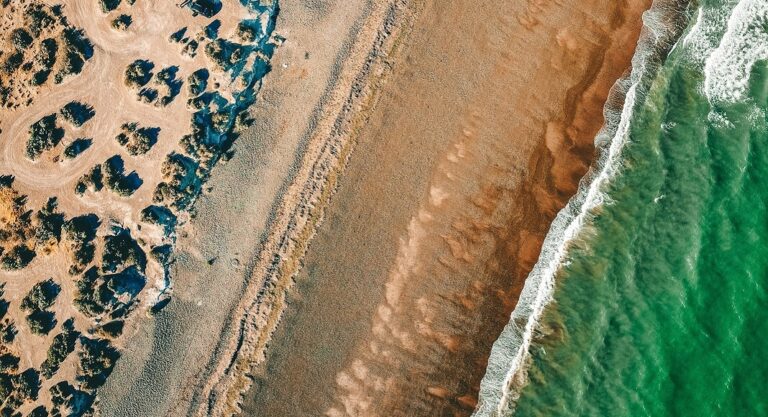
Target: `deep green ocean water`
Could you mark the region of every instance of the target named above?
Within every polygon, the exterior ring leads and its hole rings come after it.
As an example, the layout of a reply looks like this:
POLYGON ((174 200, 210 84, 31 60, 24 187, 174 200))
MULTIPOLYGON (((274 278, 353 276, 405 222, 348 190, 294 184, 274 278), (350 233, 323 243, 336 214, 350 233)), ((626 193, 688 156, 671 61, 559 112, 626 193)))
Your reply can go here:
POLYGON ((702 2, 713 18, 708 21, 693 17, 686 41, 680 40, 651 80, 644 96, 634 105, 627 139, 620 153, 620 167, 602 190, 606 201, 593 211, 556 274, 552 300, 544 311, 529 351, 527 382, 508 415, 527 416, 768 416, 768 116, 768 66, 758 59, 768 46, 768 0, 734 2, 702 2))
POLYGON ((515 416, 768 416, 768 165, 767 72, 755 66, 747 96, 732 103, 711 103, 704 93, 704 69, 690 62, 688 52, 681 46, 673 51, 641 105, 636 109, 630 131, 630 140, 622 152, 623 168, 605 191, 611 201, 595 214, 587 237, 572 248, 567 266, 558 273, 554 301, 541 322, 547 334, 534 345, 528 385, 523 389, 515 416))

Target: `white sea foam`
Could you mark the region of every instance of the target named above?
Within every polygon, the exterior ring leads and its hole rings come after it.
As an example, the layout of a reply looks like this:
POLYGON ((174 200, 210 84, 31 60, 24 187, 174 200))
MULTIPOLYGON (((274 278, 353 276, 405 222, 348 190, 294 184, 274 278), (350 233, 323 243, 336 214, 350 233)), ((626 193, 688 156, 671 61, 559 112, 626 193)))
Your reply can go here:
POLYGON ((606 126, 596 140, 596 144, 609 143, 607 150, 603 150, 595 170, 586 181, 579 192, 557 216, 545 240, 539 260, 526 281, 523 291, 509 322, 492 348, 486 373, 481 383, 478 405, 473 416, 479 417, 492 416, 503 417, 509 412, 527 378, 527 365, 530 355, 530 348, 546 307, 552 300, 557 272, 566 264, 570 244, 579 238, 594 209, 606 202, 605 187, 621 167, 621 151, 629 137, 630 123, 635 106, 642 93, 640 89, 646 76, 655 71, 657 50, 669 46, 670 38, 663 8, 655 4, 644 16, 645 27, 638 50, 633 60, 633 68, 629 78, 618 82, 616 87, 626 92, 624 105, 619 115, 606 114, 606 126))
POLYGON ((748 93, 750 72, 757 61, 768 59, 768 0, 742 0, 734 8, 728 20, 727 29, 718 46, 706 60, 705 69, 705 92, 710 102, 734 102, 743 101, 748 93))
POLYGON ((575 216, 567 208, 558 215, 547 238, 539 261, 528 278, 517 308, 513 312, 511 320, 504 332, 494 345, 486 376, 481 384, 481 395, 482 401, 475 413, 476 416, 501 416, 518 393, 512 388, 521 385, 526 377, 524 365, 529 355, 529 349, 545 308, 551 300, 555 284, 555 275, 566 261, 568 247, 578 236, 588 218, 590 211, 603 204, 605 196, 601 190, 619 166, 619 152, 628 138, 629 123, 637 92, 637 84, 633 84, 627 94, 625 110, 617 134, 611 144, 606 164, 588 189, 580 210, 575 216), (497 376, 493 381, 488 378, 492 374, 491 366, 500 367, 507 370, 500 381, 497 376), (491 395, 482 395, 489 392, 489 382, 495 392, 491 395), (519 319, 525 319, 524 328, 519 328, 519 319), (490 404, 486 403, 493 397, 498 400, 490 404))
POLYGON ((697 66, 705 65, 705 61, 717 47, 724 31, 727 25, 731 10, 738 4, 738 0, 728 0, 721 2, 723 4, 703 5, 698 9, 696 18, 693 25, 684 38, 682 44, 686 50, 686 57, 689 62, 697 66))

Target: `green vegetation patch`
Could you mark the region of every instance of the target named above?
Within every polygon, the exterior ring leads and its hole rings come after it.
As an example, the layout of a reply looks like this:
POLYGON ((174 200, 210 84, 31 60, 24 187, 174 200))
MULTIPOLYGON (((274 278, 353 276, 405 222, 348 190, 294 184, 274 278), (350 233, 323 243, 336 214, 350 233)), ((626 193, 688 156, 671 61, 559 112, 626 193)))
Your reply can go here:
POLYGON ((70 144, 66 146, 63 152, 64 157, 68 159, 73 159, 80 155, 86 150, 91 147, 93 140, 90 138, 78 138, 71 142, 70 144))
POLYGON ((24 268, 35 258, 36 254, 34 250, 25 244, 19 244, 3 254, 0 258, 0 267, 7 270, 19 270, 24 268))
POLYGON ((121 0, 99 0, 99 3, 101 7, 102 12, 104 13, 108 13, 118 8, 121 2, 121 0))
POLYGON ((106 339, 93 339, 80 337, 81 348, 78 354, 80 358, 80 366, 78 371, 77 380, 81 382, 84 388, 89 389, 94 389, 102 385, 112 371, 116 361, 119 357, 119 353, 106 339))
POLYGON ((50 278, 34 285, 28 294, 21 300, 21 309, 29 312, 45 310, 52 306, 61 290, 61 287, 50 278))
POLYGON ((26 148, 26 156, 32 160, 36 160, 42 153, 55 147, 60 142, 64 135, 64 130, 57 125, 57 116, 55 113, 43 117, 29 127, 29 136, 26 148))
POLYGON ((63 241, 67 250, 70 254, 72 263, 69 270, 69 274, 75 274, 83 272, 87 266, 93 261, 96 246, 92 243, 96 236, 96 232, 100 224, 98 216, 94 214, 87 214, 72 218, 64 223, 62 229, 63 241))
POLYGON ((125 31, 129 28, 133 21, 130 15, 122 14, 112 20, 111 25, 114 29, 121 31, 125 31))
POLYGON ((92 106, 78 101, 71 101, 65 105, 60 111, 61 116, 71 124, 76 127, 80 127, 85 123, 94 117, 95 113, 92 106))
POLYGON ((48 350, 46 359, 41 366, 41 373, 44 378, 49 379, 57 372, 61 364, 74 350, 79 333, 74 328, 74 322, 71 317, 63 325, 63 331, 55 336, 48 350))
POLYGON ((130 64, 129 64, 125 71, 124 77, 126 86, 137 88, 145 85, 152 79, 154 65, 152 62, 145 60, 136 60, 130 64))
POLYGON ((142 155, 148 152, 157 141, 160 130, 158 127, 141 127, 135 122, 130 123, 124 123, 121 127, 121 132, 116 137, 117 142, 125 148, 132 156, 142 155))

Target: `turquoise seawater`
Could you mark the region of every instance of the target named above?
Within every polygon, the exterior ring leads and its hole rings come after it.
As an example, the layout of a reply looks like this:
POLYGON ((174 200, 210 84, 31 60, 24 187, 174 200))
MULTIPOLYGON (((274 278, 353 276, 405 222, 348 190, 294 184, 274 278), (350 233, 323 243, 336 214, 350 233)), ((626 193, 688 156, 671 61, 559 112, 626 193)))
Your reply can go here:
POLYGON ((646 91, 633 107, 627 140, 619 152, 620 167, 602 189, 606 201, 590 212, 585 226, 568 249, 566 260, 556 273, 552 298, 540 318, 526 364, 528 375, 515 403, 501 414, 520 416, 768 416, 768 71, 760 48, 768 48, 768 1, 702 2, 711 19, 693 13, 690 27, 651 78, 646 91))

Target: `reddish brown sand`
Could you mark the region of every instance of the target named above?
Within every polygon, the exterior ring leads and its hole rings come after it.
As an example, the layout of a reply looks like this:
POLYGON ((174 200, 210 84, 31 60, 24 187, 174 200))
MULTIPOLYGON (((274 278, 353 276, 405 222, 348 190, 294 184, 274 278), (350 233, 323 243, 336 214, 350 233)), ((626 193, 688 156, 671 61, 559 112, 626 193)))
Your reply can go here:
POLYGON ((255 388, 247 394, 243 416, 287 416, 458 416, 471 414, 491 346, 506 323, 527 275, 539 255, 541 242, 556 213, 574 193, 591 160, 593 138, 603 123, 602 112, 610 87, 628 69, 641 25, 641 15, 651 1, 583 0, 541 0, 493 2, 426 0, 406 46, 359 141, 323 224, 312 243, 282 323, 270 344, 265 365, 257 372, 255 388))

